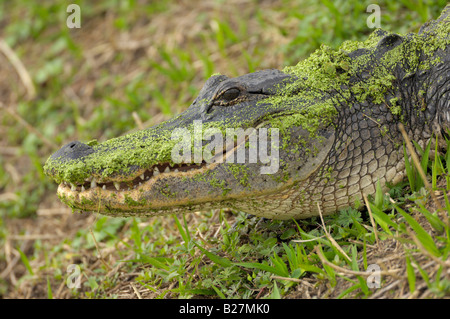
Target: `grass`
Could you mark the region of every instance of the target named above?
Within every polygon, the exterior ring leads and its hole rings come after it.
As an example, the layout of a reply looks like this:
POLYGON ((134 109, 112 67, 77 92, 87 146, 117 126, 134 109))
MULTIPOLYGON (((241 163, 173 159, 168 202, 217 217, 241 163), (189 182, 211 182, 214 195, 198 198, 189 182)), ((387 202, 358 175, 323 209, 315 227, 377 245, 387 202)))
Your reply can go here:
MULTIPOLYGON (((299 221, 262 221, 242 213, 223 210, 147 219, 115 219, 102 216, 73 214, 55 198, 56 186, 42 174, 42 165, 47 157, 61 145, 72 140, 103 140, 158 123, 182 111, 191 103, 207 78, 216 72, 233 76, 265 68, 279 68, 296 63, 323 43, 335 47, 347 39, 364 39, 371 31, 366 24, 368 2, 317 1, 246 2, 244 6, 235 1, 205 3, 194 1, 178 3, 168 0, 142 6, 135 1, 78 1, 82 11, 82 28, 70 31, 65 25, 66 6, 56 1, 20 1, 0 3, 1 37, 23 66, 21 74, 3 50, 0 54, 1 93, 0 123, 0 297, 10 298, 255 298, 442 298, 450 295, 448 201, 450 153, 439 154, 430 143, 423 149, 414 145, 421 160, 420 166, 427 174, 432 190, 426 187, 419 168, 411 161, 407 167, 408 180, 404 184, 393 186, 387 195, 378 190, 374 197, 368 199, 370 210, 348 209, 336 215, 299 221), (81 287, 69 289, 66 283, 72 263, 80 267, 81 287), (368 268, 374 263, 381 269, 381 288, 370 288, 368 268), (431 196, 436 191, 437 203, 431 196)), ((381 3, 383 28, 401 33, 416 31, 423 22, 437 16, 447 2, 385 1, 381 3)))

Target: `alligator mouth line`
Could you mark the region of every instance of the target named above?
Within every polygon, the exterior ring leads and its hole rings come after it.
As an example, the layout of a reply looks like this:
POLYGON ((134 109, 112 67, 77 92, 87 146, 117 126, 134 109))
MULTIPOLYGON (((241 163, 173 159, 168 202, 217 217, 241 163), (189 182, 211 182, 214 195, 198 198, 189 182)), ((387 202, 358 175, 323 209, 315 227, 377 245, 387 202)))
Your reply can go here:
POLYGON ((101 182, 94 177, 86 179, 83 184, 75 184, 64 181, 60 184, 60 187, 64 187, 68 189, 72 192, 83 192, 98 188, 104 190, 117 191, 132 190, 136 189, 155 177, 172 173, 186 173, 198 170, 207 166, 209 164, 203 161, 199 164, 183 163, 171 165, 167 163, 159 164, 153 166, 140 172, 132 179, 125 181, 109 181, 101 182))
MULTIPOLYGON (((187 175, 214 168, 218 162, 217 160, 222 156, 222 163, 226 162, 228 157, 233 155, 240 146, 245 145, 251 136, 246 134, 244 138, 233 142, 229 144, 224 143, 223 151, 214 155, 210 163, 203 160, 201 163, 181 163, 177 164, 161 163, 146 169, 141 169, 128 178, 122 176, 120 181, 117 177, 106 180, 102 177, 90 177, 86 179, 84 183, 79 183, 75 184, 67 181, 62 181, 59 186, 58 193, 65 194, 83 194, 87 196, 93 192, 104 191, 110 191, 124 193, 138 190, 146 184, 155 180, 159 176, 166 176, 170 174, 180 174, 187 175)), ((265 120, 256 126, 257 129, 265 125, 265 120)))

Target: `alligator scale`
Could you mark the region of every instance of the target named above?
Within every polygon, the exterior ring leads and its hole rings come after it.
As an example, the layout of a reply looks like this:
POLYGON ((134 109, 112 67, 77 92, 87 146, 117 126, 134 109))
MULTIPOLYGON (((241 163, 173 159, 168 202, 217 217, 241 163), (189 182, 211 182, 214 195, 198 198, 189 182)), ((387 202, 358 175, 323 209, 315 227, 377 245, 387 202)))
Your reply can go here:
POLYGON ((208 79, 198 96, 188 109, 174 118, 153 127, 100 143, 71 142, 52 155, 44 166, 45 172, 59 184, 58 195, 63 202, 75 209, 98 212, 114 216, 149 216, 226 207, 273 219, 305 218, 318 214, 318 204, 325 215, 359 202, 364 194, 374 194, 377 181, 385 188, 388 183, 395 184, 405 177, 403 141, 397 124, 403 123, 410 138, 423 145, 435 136, 442 137, 450 127, 450 6, 448 5, 439 18, 424 25, 418 33, 400 35, 378 29, 364 42, 346 41, 335 51, 324 45, 304 61, 282 70, 265 70, 233 78, 217 74, 208 79), (196 154, 211 154, 209 158, 202 156, 196 158, 196 154), (245 132, 229 137, 230 132, 245 132), (245 160, 238 160, 240 153, 245 160))

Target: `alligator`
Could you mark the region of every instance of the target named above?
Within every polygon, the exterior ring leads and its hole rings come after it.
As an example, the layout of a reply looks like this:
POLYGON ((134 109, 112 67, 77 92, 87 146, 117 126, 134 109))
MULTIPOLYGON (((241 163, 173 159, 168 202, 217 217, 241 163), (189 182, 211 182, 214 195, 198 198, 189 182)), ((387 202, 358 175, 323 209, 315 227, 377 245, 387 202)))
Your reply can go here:
POLYGON ((192 104, 178 116, 152 127, 102 142, 70 142, 50 156, 44 166, 44 172, 59 184, 57 193, 62 202, 76 210, 96 212, 113 216, 150 216, 228 208, 271 219, 301 219, 318 215, 319 210, 325 215, 362 202, 363 194, 374 195, 378 183, 384 189, 405 179, 405 150, 399 127, 402 122, 409 137, 421 145, 445 137, 450 127, 450 5, 446 6, 438 19, 425 23, 417 33, 399 34, 377 29, 364 41, 345 41, 337 50, 323 45, 308 58, 282 70, 263 70, 232 78, 217 73, 209 78, 192 104))

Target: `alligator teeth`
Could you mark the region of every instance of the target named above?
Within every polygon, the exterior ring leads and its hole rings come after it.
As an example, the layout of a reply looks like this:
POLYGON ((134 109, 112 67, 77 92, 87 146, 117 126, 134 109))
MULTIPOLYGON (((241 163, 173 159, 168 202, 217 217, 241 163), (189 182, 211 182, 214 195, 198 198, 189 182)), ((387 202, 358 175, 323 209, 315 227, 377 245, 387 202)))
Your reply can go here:
POLYGON ((143 185, 141 184, 143 183, 139 182, 139 186, 143 185))
POLYGON ((156 176, 160 174, 160 173, 157 167, 155 167, 153 173, 154 176, 156 176))
POLYGON ((145 179, 145 175, 143 174, 140 175, 141 180, 144 180, 145 179))
POLYGON ((97 187, 97 184, 95 179, 92 179, 91 184, 91 188, 93 188, 97 187))
POLYGON ((169 173, 170 171, 170 170, 169 166, 167 166, 164 171, 164 173, 169 173))
POLYGON ((81 191, 85 191, 85 188, 83 184, 81 187, 81 191))
POLYGON ((102 187, 103 190, 106 190, 106 185, 105 183, 102 187))
POLYGON ((180 171, 177 169, 175 169, 174 172, 176 172, 176 173, 180 171))
POLYGON ((115 182, 113 183, 116 189, 116 190, 120 190, 120 183, 119 182, 115 182))
POLYGON ((76 186, 75 185, 71 183, 71 191, 76 191, 76 186))

